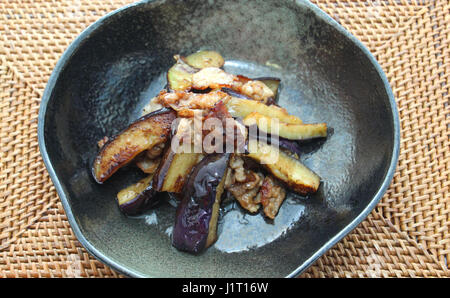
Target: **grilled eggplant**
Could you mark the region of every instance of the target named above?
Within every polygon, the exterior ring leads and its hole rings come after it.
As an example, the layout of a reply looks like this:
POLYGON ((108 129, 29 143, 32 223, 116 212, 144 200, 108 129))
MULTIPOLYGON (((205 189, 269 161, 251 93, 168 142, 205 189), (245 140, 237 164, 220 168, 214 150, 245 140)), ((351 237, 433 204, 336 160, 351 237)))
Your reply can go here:
POLYGON ((149 158, 145 156, 141 156, 136 162, 136 166, 143 172, 147 174, 151 174, 155 173, 159 166, 161 160, 160 158, 156 159, 149 159, 149 158))
POLYGON ((275 118, 282 122, 296 124, 303 124, 302 120, 295 116, 291 115, 283 108, 273 105, 267 105, 261 102, 234 97, 232 97, 226 101, 226 105, 231 115, 236 118, 243 118, 247 117, 250 113, 255 112, 260 114, 271 118, 275 118))
POLYGON ((122 212, 127 215, 136 215, 141 213, 152 207, 157 204, 159 200, 159 196, 155 191, 152 186, 152 182, 153 178, 151 174, 138 182, 120 191, 117 195, 117 199, 119 207, 122 212))
POLYGON ((327 127, 326 123, 310 124, 299 124, 285 123, 280 121, 272 122, 273 118, 263 115, 257 112, 252 112, 246 116, 243 120, 243 122, 246 126, 257 125, 259 130, 261 130, 267 133, 273 133, 277 134, 281 137, 292 140, 303 140, 315 138, 326 137, 327 135, 327 127))
POLYGON ((156 145, 167 141, 170 135, 172 121, 176 118, 176 112, 170 109, 162 109, 146 115, 140 118, 123 131, 108 141, 102 148, 95 159, 93 164, 92 171, 93 176, 96 181, 101 184, 120 168, 128 163, 140 153, 156 145))
POLYGON ((306 167, 298 160, 277 149, 277 148, 266 143, 255 140, 249 140, 248 145, 248 152, 247 156, 253 159, 261 164, 277 178, 283 182, 292 190, 302 195, 305 195, 316 192, 320 184, 320 180, 319 176, 306 167))
POLYGON ((198 163, 201 153, 194 153, 193 151, 190 153, 175 153, 169 145, 154 176, 153 184, 157 192, 165 192, 180 193, 183 189, 186 180, 193 167, 198 163))
POLYGON ((218 53, 214 51, 200 51, 195 53, 194 53, 186 57, 182 57, 183 61, 187 64, 193 67, 198 69, 202 69, 208 67, 215 67, 219 68, 223 66, 225 61, 223 57, 218 53))
POLYGON ((183 91, 190 90, 192 85, 192 75, 198 70, 189 66, 176 56, 177 62, 169 70, 167 74, 167 78, 168 84, 169 89, 176 91, 183 91))
POLYGON ((299 156, 301 153, 301 149, 299 144, 296 140, 291 140, 275 135, 268 134, 264 132, 259 131, 257 127, 253 126, 248 128, 249 134, 248 138, 260 141, 269 144, 278 148, 281 148, 299 156))
POLYGON ((226 87, 222 87, 221 90, 223 92, 231 96, 232 97, 236 98, 241 99, 251 100, 251 98, 230 88, 226 87))
POLYGON ((217 224, 219 213, 220 202, 224 189, 226 174, 230 157, 229 153, 223 154, 212 154, 205 157, 193 170, 184 188, 183 197, 177 208, 175 223, 172 236, 172 243, 178 250, 185 251, 196 254, 201 252, 215 242, 217 238, 217 224))
POLYGON ((201 51, 190 55, 186 57, 180 57, 179 55, 173 56, 177 61, 169 70, 167 74, 168 86, 170 90, 177 91, 187 91, 192 88, 193 80, 193 75, 202 69, 207 68, 217 68, 222 67, 224 63, 224 59, 219 53, 212 51, 201 51))

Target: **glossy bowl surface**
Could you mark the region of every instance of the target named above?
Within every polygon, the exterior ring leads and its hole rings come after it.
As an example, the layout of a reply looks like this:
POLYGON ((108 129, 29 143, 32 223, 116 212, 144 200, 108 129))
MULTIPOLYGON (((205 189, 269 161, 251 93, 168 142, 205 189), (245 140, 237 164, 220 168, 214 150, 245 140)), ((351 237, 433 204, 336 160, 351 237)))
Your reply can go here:
POLYGON ((45 91, 40 108, 38 134, 42 156, 60 197, 70 223, 79 240, 89 252, 104 263, 129 276, 151 277, 295 277, 364 219, 380 200, 392 179, 398 156, 399 144, 399 122, 395 102, 386 78, 377 62, 361 43, 317 7, 306 1, 224 1, 168 1, 140 1, 109 14, 90 26, 70 45, 56 66, 45 91), (172 56, 177 53, 185 55, 201 49, 212 49, 222 53, 227 62, 225 70, 252 77, 273 76, 282 78, 280 105, 307 122, 326 122, 331 129, 327 139, 308 142, 303 145, 302 161, 319 175, 323 181, 318 193, 308 198, 289 195, 273 223, 265 222, 260 214, 253 216, 245 213, 236 205, 228 205, 220 220, 219 241, 199 257, 180 252, 171 246, 170 235, 176 209, 167 202, 137 218, 126 217, 119 212, 115 198, 118 191, 142 177, 139 171, 130 166, 119 171, 103 185, 96 184, 90 174, 90 166, 97 152, 96 142, 104 136, 117 133, 138 117, 140 109, 165 86, 165 72, 174 62, 172 56))

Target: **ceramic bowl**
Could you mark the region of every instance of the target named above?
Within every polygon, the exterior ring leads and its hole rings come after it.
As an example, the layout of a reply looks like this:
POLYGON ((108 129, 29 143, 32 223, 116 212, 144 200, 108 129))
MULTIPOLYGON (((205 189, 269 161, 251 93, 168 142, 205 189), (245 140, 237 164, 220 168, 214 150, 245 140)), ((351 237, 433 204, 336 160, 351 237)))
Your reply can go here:
POLYGON ((69 47, 61 57, 50 78, 41 103, 38 130, 40 150, 74 232, 81 243, 93 256, 120 272, 134 277, 296 277, 366 217, 384 194, 393 176, 399 149, 399 121, 394 98, 386 78, 373 56, 359 41, 323 12, 307 1, 257 1, 235 0, 189 1, 143 1, 122 8, 103 17, 86 29, 69 47), (227 61, 225 70, 250 77, 273 76, 282 78, 279 104, 306 122, 326 122, 330 128, 329 137, 303 144, 302 162, 321 177, 322 183, 318 192, 307 199, 289 194, 274 222, 266 222, 261 214, 248 215, 235 205, 221 215, 218 241, 204 253, 196 256, 178 251, 171 244, 170 236, 176 209, 166 202, 138 217, 127 217, 120 213, 115 197, 119 190, 139 179, 142 174, 134 167, 123 168, 101 186, 91 178, 90 167, 97 152, 97 141, 106 135, 110 136, 120 131, 139 116, 140 109, 166 85, 165 73, 174 62, 173 54, 186 55, 202 49, 212 49, 221 53, 227 61))

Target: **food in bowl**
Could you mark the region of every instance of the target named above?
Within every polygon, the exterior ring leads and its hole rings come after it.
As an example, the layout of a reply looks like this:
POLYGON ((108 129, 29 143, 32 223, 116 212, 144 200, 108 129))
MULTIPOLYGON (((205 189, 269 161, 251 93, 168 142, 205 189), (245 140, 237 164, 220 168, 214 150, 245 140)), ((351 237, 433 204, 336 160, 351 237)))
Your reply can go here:
POLYGON ((223 70, 225 59, 216 51, 200 51, 186 57, 175 55, 175 64, 167 71, 167 86, 145 106, 141 117, 115 136, 104 138, 97 143, 100 148, 92 167, 92 174, 97 183, 103 183, 122 167, 133 162, 147 176, 136 183, 125 188, 116 195, 119 209, 126 215, 136 215, 156 206, 159 201, 165 198, 160 194, 167 193, 177 202, 172 240, 173 246, 180 250, 196 254, 211 246, 217 239, 217 225, 221 206, 224 197, 237 201, 245 211, 254 214, 262 210, 262 214, 270 220, 275 218, 289 190, 304 196, 317 191, 321 182, 319 176, 305 166, 299 159, 302 140, 327 137, 327 123, 306 123, 277 104, 278 93, 281 80, 277 78, 250 78, 229 73, 223 70))

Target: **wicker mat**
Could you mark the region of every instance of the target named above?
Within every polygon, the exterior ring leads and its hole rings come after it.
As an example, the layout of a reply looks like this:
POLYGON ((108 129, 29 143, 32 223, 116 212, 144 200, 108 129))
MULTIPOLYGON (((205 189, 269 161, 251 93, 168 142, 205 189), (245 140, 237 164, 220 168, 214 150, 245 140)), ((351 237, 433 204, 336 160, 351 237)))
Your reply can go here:
MULTIPOLYGON (((365 221, 323 256, 301 276, 308 277, 450 277, 448 260, 450 256, 450 198, 449 194, 450 154, 449 132, 450 122, 449 98, 450 52, 450 5, 448 0, 384 0, 370 1, 348 0, 344 1, 314 0, 316 4, 360 39, 374 54, 387 74, 398 104, 401 121, 401 147, 399 164, 392 184, 380 203, 365 221)), ((0 2, 0 111, 1 119, 0 134, 1 140, 0 155, 0 277, 122 277, 89 255, 76 239, 69 225, 58 197, 40 156, 36 137, 39 103, 47 81, 56 62, 72 40, 86 27, 103 15, 132 1, 126 0, 68 0, 62 1, 40 0, 9 0, 0 2)))

